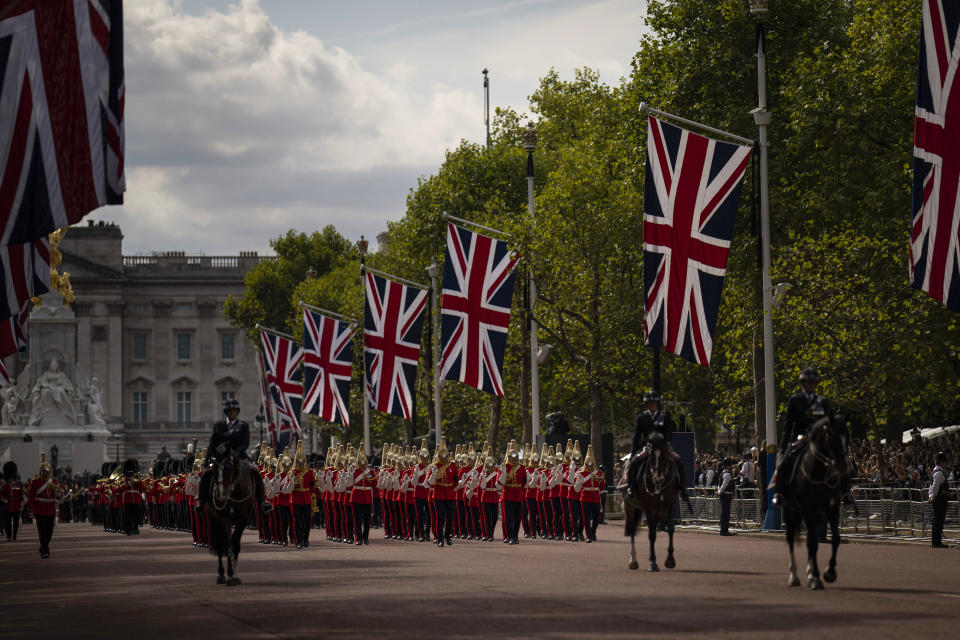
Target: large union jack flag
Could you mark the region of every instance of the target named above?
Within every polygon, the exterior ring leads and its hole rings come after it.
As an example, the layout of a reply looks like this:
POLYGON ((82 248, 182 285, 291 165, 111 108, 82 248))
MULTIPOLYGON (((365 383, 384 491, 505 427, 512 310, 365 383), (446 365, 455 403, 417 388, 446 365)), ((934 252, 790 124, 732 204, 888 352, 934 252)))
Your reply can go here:
POLYGON ((715 328, 741 184, 751 153, 750 147, 716 141, 649 117, 648 125, 648 158, 646 170, 644 228, 645 332, 646 344, 658 346, 698 364, 709 366, 715 328))
POLYGON ((10 381, 3 359, 22 350, 27 346, 26 335, 26 322, 28 315, 29 301, 24 301, 19 312, 0 320, 0 388, 7 386, 10 381))
POLYGON ((105 204, 121 204, 124 188, 124 107, 122 9, 121 0, 21 0, 0 5, 0 245, 26 243, 79 221, 87 213, 105 204))
POLYGON ((364 339, 365 385, 368 401, 376 410, 409 419, 413 416, 413 393, 419 358, 424 310, 427 298, 427 290, 401 284, 366 271, 366 296, 364 314, 364 339))
POLYGON ((327 421, 349 427, 349 387, 352 375, 353 350, 352 343, 356 328, 352 323, 335 319, 304 307, 304 412, 314 414, 327 421))
POLYGON ((915 134, 913 172, 913 197, 910 254, 910 279, 913 287, 922 290, 952 310, 960 311, 960 230, 960 192, 960 84, 957 72, 960 61, 960 5, 954 0, 924 0, 922 8, 922 22, 915 116, 915 134))
POLYGON ((303 398, 302 375, 300 368, 303 358, 303 348, 291 339, 261 328, 260 332, 264 356, 264 363, 271 394, 279 419, 281 433, 291 429, 301 438, 300 418, 303 398))
POLYGON ((443 281, 441 312, 441 378, 456 380, 499 396, 503 396, 502 370, 509 322, 517 257, 511 254, 506 243, 448 223, 446 254, 443 281))
POLYGON ((50 275, 50 254, 48 237, 44 237, 31 242, 0 247, 0 278, 6 287, 0 294, 0 318, 6 318, 18 314, 23 306, 30 298, 39 296, 49 291, 50 275))

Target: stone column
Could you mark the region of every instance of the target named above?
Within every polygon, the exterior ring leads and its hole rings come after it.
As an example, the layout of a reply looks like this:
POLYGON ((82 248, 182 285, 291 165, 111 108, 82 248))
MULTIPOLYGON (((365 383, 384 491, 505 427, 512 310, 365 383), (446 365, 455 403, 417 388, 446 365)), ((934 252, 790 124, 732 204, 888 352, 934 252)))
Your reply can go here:
POLYGON ((103 380, 104 392, 103 405, 109 421, 122 420, 124 395, 123 380, 124 325, 124 317, 125 301, 108 301, 106 305, 109 313, 108 321, 107 358, 107 365, 103 380))
POLYGON ((148 415, 155 416, 154 420, 160 422, 171 420, 170 382, 174 357, 172 343, 170 319, 173 303, 169 300, 158 300, 154 299, 152 305, 155 321, 155 329, 153 333, 152 360, 155 364, 156 383, 152 390, 151 407, 148 408, 148 415), (165 400, 161 402, 160 394, 166 396, 165 400))
POLYGON ((216 419, 220 414, 219 397, 214 381, 215 368, 219 364, 220 356, 219 334, 217 330, 215 321, 216 303, 215 299, 199 298, 195 301, 199 320, 196 333, 196 341, 197 357, 194 361, 199 375, 200 384, 194 393, 198 394, 196 401, 197 412, 193 417, 194 421, 201 422, 212 419, 216 419))

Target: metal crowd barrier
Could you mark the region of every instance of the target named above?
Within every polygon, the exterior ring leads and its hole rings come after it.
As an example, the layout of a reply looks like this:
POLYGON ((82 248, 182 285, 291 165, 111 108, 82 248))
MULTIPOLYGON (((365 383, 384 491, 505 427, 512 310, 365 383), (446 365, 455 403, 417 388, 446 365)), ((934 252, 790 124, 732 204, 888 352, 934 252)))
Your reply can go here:
MULTIPOLYGON (((853 487, 851 491, 856 503, 856 511, 852 505, 841 505, 841 528, 843 533, 870 537, 909 538, 930 538, 933 513, 932 507, 927 501, 927 489, 892 488, 873 484, 862 484, 853 487)), ((681 515, 683 523, 701 526, 719 526, 720 509, 715 487, 693 487, 688 489, 691 503, 689 507, 681 501, 681 515)), ((743 489, 737 488, 731 506, 731 526, 743 530, 759 530, 763 525, 760 488, 743 489)), ((951 494, 944 527, 944 538, 960 538, 960 504, 957 487, 951 483, 949 490, 951 494)))

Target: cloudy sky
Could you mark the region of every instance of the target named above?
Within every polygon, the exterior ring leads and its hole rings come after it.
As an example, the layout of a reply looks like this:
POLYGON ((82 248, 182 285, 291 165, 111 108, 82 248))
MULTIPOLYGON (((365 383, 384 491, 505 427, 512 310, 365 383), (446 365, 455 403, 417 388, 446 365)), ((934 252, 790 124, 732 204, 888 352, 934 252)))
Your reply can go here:
POLYGON ((331 223, 348 238, 373 237, 403 215, 406 195, 419 176, 430 175, 442 164, 444 152, 462 140, 484 140, 482 68, 491 70, 491 107, 508 106, 528 114, 528 97, 551 66, 568 79, 577 67, 593 67, 609 85, 626 75, 643 30, 644 0, 521 0, 480 3, 455 0, 134 0, 125 3, 127 186, 124 206, 100 209, 89 218, 118 222, 124 231, 124 254, 176 249, 216 256, 246 250, 269 252, 268 241, 291 228, 310 232, 331 223))

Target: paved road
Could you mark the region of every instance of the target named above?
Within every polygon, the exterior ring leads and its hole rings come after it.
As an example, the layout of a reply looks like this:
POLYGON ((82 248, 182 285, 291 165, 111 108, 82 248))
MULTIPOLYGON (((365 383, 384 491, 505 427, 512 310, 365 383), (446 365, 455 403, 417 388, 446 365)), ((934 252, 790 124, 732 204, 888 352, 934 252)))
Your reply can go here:
POLYGON ((696 531, 677 532, 677 569, 646 573, 645 551, 641 550, 641 571, 627 569, 628 544, 619 525, 600 526, 598 544, 522 541, 520 546, 463 541, 441 550, 432 545, 373 539, 367 548, 325 542, 314 530, 314 544, 302 551, 258 544, 252 531, 245 536, 240 566, 241 586, 231 588, 215 585, 216 559, 190 545, 188 534, 147 530, 139 538, 107 534, 88 524, 57 525, 48 561, 38 555, 34 529, 28 528, 16 543, 0 542, 0 610, 5 612, 0 638, 33 638, 315 638, 539 638, 804 637, 884 638, 953 637, 960 619, 960 551, 916 545, 853 543, 840 547, 839 580, 820 593, 786 586, 786 548, 782 539, 745 535, 727 538, 696 531))

